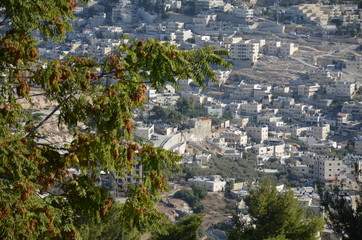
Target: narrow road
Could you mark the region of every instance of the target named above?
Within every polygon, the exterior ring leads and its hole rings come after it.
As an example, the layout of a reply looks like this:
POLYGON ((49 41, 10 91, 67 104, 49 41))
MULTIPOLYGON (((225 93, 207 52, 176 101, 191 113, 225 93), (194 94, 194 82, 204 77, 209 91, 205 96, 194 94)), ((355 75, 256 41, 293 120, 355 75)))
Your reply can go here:
POLYGON ((318 68, 320 67, 318 67, 313 65, 306 62, 300 58, 298 57, 299 58, 295 57, 290 57, 293 59, 297 61, 306 66, 317 69, 318 68))

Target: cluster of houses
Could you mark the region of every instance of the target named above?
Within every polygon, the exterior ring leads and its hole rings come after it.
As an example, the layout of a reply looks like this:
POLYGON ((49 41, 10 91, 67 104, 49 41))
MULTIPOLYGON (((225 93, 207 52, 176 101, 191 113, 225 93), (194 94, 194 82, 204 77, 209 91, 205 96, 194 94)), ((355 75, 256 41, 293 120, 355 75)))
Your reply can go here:
MULTIPOLYGON (((335 85, 320 85, 316 83, 312 85, 286 86, 273 86, 240 82, 233 85, 227 85, 228 81, 216 86, 212 86, 205 90, 192 87, 192 80, 180 81, 181 95, 175 92, 170 85, 164 93, 157 93, 149 89, 148 107, 152 108, 156 104, 173 110, 176 101, 160 101, 156 98, 191 98, 205 106, 210 118, 195 118, 190 120, 191 124, 189 129, 180 130, 173 126, 168 126, 162 123, 137 123, 136 136, 151 142, 157 147, 162 147, 171 151, 175 151, 184 156, 184 163, 199 163, 202 167, 211 158, 209 152, 217 153, 219 157, 234 160, 241 159, 245 151, 253 152, 263 162, 271 158, 278 158, 281 163, 288 158, 298 159, 297 164, 293 167, 299 172, 306 175, 311 181, 328 182, 345 179, 348 186, 353 188, 357 186, 353 174, 340 174, 354 172, 354 165, 341 159, 331 159, 326 156, 332 152, 346 147, 339 142, 331 139, 337 135, 347 136, 354 140, 353 148, 357 157, 362 154, 362 138, 361 109, 361 103, 351 101, 353 96, 359 88, 359 84, 343 82, 336 78, 335 85), (211 119, 224 117, 226 113, 233 117, 232 121, 226 120, 218 125, 212 125, 211 119), (341 101, 340 111, 328 112, 333 101, 341 101), (338 168, 319 169, 323 162, 333 161, 338 168), (329 94, 327 89, 337 86, 335 91, 342 94, 329 94), (197 149, 194 153, 191 148, 197 149)), ((226 183, 214 177, 216 186, 226 183)), ((209 186, 210 192, 224 187, 209 186)), ((204 180, 210 184, 213 180, 208 178, 204 180)), ((351 158, 355 162, 359 162, 360 158, 351 158)), ((315 76, 316 72, 312 72, 310 76, 315 76)), ((202 179, 195 181, 201 183, 202 179)))
POLYGON ((317 24, 321 26, 325 29, 330 31, 337 29, 336 23, 343 26, 352 26, 358 29, 362 29, 362 11, 359 9, 357 4, 353 5, 334 5, 312 4, 299 4, 301 5, 294 6, 286 10, 286 14, 293 16, 293 20, 297 22, 308 22, 317 24))
MULTIPOLYGON (((67 43, 60 46, 50 43, 43 43, 40 47, 40 54, 47 58, 62 58, 67 54, 72 54, 88 56, 98 59, 102 58, 113 50, 122 42, 121 37, 124 33, 134 38, 143 39, 152 38, 170 42, 178 46, 182 49, 198 49, 208 45, 231 51, 230 59, 242 61, 246 66, 255 64, 262 54, 268 54, 282 56, 292 56, 299 47, 293 43, 278 41, 270 41, 262 39, 243 39, 240 35, 242 28, 250 28, 253 17, 253 9, 250 4, 233 5, 220 0, 195 1, 196 14, 189 16, 178 14, 170 14, 171 20, 162 21, 159 15, 148 12, 137 4, 130 1, 120 0, 108 13, 100 12, 89 17, 89 9, 97 5, 97 1, 92 1, 88 7, 78 6, 74 12, 78 19, 73 23, 74 31, 69 33, 67 37, 67 43)), ((176 10, 181 8, 181 1, 174 1, 170 0, 163 3, 165 10, 176 10)))

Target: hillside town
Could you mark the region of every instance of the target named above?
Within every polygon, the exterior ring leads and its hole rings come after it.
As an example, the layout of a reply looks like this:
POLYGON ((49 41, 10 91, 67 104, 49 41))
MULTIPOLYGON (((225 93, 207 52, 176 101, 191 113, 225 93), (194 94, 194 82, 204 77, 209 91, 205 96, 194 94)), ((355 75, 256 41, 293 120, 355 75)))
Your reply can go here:
MULTIPOLYGON (((230 203, 230 211, 239 208, 241 218, 248 219, 243 199, 251 188, 257 186, 261 178, 270 178, 276 181, 279 192, 290 189, 304 207, 316 213, 324 214, 319 202, 317 182, 328 186, 340 186, 348 198, 355 199, 361 182, 362 157, 362 8, 357 3, 345 2, 331 4, 329 0, 315 3, 296 3, 285 0, 275 1, 243 0, 235 1, 213 0, 180 1, 176 0, 152 1, 134 0, 93 0, 86 6, 78 5, 75 9, 74 31, 68 33, 65 43, 41 42, 39 48, 41 57, 47 59, 62 59, 69 55, 86 56, 100 60, 116 49, 118 45, 129 41, 123 35, 145 41, 150 38, 172 43, 182 49, 202 49, 207 46, 229 51, 225 59, 233 64, 232 68, 214 68, 219 82, 204 81, 205 88, 198 86, 191 80, 177 80, 178 86, 170 85, 160 90, 147 86, 147 97, 142 110, 136 112, 134 135, 139 141, 150 142, 154 146, 177 153, 182 156, 180 167, 184 170, 170 179, 170 192, 163 195, 159 208, 173 220, 183 215, 197 211, 172 195, 180 189, 188 189, 193 185, 204 186, 213 198, 230 203)), ((124 201, 123 192, 127 185, 141 182, 142 165, 136 165, 134 174, 122 178, 103 171, 98 184, 110 188, 115 200, 124 201)), ((57 121, 56 115, 46 121, 41 130, 47 137, 43 142, 51 142, 54 146, 71 142, 73 138, 57 121)), ((216 226, 231 223, 231 214, 205 212, 204 230, 215 239, 227 239, 224 231, 216 226)), ((45 101, 42 97, 34 97, 32 105, 26 106, 41 120, 54 109, 54 103, 45 101)), ((322 240, 341 239, 326 225, 320 236, 322 240)), ((207 210, 213 202, 202 202, 207 210)))

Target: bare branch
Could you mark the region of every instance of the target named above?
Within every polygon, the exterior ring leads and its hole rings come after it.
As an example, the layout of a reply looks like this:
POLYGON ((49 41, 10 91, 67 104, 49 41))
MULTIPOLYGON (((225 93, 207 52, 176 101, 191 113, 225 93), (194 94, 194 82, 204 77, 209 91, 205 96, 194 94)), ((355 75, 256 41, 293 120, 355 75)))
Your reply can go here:
POLYGON ((51 148, 55 150, 62 150, 66 151, 69 149, 61 147, 57 147, 47 144, 41 143, 37 143, 37 145, 41 146, 45 146, 51 148))
POLYGON ((59 110, 61 105, 59 103, 59 105, 55 107, 51 113, 46 117, 34 128, 24 137, 27 138, 33 135, 52 115, 54 115, 57 110, 59 110))

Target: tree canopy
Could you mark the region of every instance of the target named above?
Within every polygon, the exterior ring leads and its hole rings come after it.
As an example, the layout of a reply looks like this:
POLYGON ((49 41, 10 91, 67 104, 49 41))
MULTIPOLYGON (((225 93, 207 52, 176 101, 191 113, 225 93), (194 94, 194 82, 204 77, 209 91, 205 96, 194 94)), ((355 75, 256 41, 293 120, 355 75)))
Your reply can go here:
POLYGON ((260 184, 258 188, 250 190, 250 194, 244 200, 248 208, 248 213, 252 219, 249 223, 241 221, 238 216, 234 216, 234 226, 228 233, 228 239, 246 239, 250 240, 271 239, 291 239, 309 240, 318 239, 317 233, 323 229, 323 221, 321 217, 313 215, 308 216, 305 209, 299 205, 298 200, 294 198, 293 192, 289 190, 281 193, 276 190, 276 185, 268 180, 263 180, 260 184))
POLYGON ((146 42, 125 38, 120 46, 101 61, 75 56, 67 56, 63 59, 44 60, 39 58, 38 42, 33 35, 40 33, 43 39, 59 42, 64 39, 66 31, 71 29, 70 20, 74 19, 72 11, 78 3, 74 0, 35 0, 31 1, 17 0, 1 0, 0 9, 2 17, 0 43, 0 206, 0 239, 18 239, 81 238, 79 231, 82 219, 89 218, 97 221, 104 217, 114 202, 107 189, 101 187, 93 181, 99 177, 100 170, 122 176, 131 175, 142 178, 142 183, 138 185, 130 185, 126 193, 127 200, 119 209, 119 220, 125 228, 145 232, 159 228, 164 216, 154 208, 159 196, 159 191, 167 191, 166 178, 171 169, 179 169, 177 163, 180 158, 175 154, 134 140, 132 134, 134 128, 132 119, 134 109, 142 107, 147 87, 158 89, 170 83, 177 87, 177 80, 190 78, 201 86, 205 78, 217 81, 216 76, 209 64, 229 66, 220 56, 228 53, 210 47, 200 50, 180 50, 174 45, 150 39, 146 42), (51 117, 56 117, 58 126, 62 126, 72 138, 71 142, 60 145, 41 140, 48 138, 39 130, 51 117), (32 113, 24 104, 33 104, 34 95, 42 96, 45 100, 54 104, 47 115, 41 120, 31 117, 32 113), (143 171, 142 176, 136 176, 133 166, 142 165, 143 171), (68 169, 72 167, 79 171, 79 174, 71 174, 68 169), (37 94, 33 92, 33 86, 37 88, 37 94))
POLYGON ((346 191, 342 191, 339 187, 335 187, 331 189, 319 187, 319 193, 321 200, 321 204, 324 208, 326 213, 326 221, 338 235, 342 236, 343 239, 359 239, 362 234, 362 204, 360 199, 361 193, 358 194, 356 204, 354 207, 352 204, 352 196, 348 193, 346 191))
POLYGON ((173 223, 168 224, 166 228, 168 233, 166 234, 160 234, 152 237, 151 240, 173 240, 177 239, 188 240, 195 240, 199 239, 199 230, 203 217, 200 215, 193 214, 180 220, 179 222, 172 224, 173 223))
POLYGON ((202 212, 204 210, 204 206, 201 202, 200 200, 201 200, 207 196, 207 191, 205 195, 203 195, 204 190, 207 190, 206 189, 198 188, 197 188, 190 190, 186 189, 182 189, 178 191, 174 194, 174 197, 185 201, 188 205, 192 208, 193 212, 198 213, 202 212))
POLYGON ((176 103, 176 110, 182 114, 191 118, 196 117, 204 117, 208 115, 207 112, 206 108, 201 104, 196 102, 194 99, 190 98, 179 98, 176 103))

